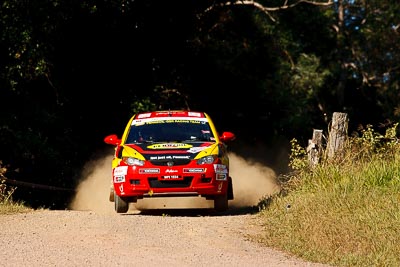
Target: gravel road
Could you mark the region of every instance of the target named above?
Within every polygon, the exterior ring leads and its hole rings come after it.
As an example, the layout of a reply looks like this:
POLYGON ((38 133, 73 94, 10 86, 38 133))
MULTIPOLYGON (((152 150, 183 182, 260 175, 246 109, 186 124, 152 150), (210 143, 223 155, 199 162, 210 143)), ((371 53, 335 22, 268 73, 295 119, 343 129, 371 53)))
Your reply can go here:
POLYGON ((270 168, 246 161, 233 153, 230 157, 232 161, 231 171, 234 181, 234 200, 230 202, 230 208, 227 212, 219 214, 211 211, 212 202, 200 198, 186 199, 141 200, 125 214, 116 214, 112 203, 108 201, 111 167, 111 155, 107 155, 104 159, 89 162, 82 176, 82 181, 77 189, 77 193, 68 210, 39 210, 26 213, 10 215, 0 215, 0 265, 21 267, 72 266, 185 266, 231 266, 299 266, 324 266, 318 264, 308 263, 272 249, 264 247, 248 238, 260 233, 260 224, 250 207, 254 207, 262 196, 271 194, 276 191, 275 174, 270 168))
POLYGON ((133 211, 126 214, 106 213, 98 213, 91 211, 57 210, 40 210, 27 213, 0 216, 0 262, 2 266, 121 266, 282 266, 323 266, 305 262, 269 248, 263 247, 247 238, 260 230, 254 214, 241 212, 221 214, 216 214, 206 209, 189 210, 183 211, 178 209, 174 211, 156 210, 144 212, 133 211))

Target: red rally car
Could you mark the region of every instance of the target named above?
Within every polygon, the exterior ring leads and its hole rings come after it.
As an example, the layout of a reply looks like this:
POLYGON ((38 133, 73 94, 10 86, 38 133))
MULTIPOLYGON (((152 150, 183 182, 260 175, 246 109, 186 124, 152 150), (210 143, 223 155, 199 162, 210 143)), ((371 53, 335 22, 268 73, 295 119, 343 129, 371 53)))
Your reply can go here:
POLYGON ((129 203, 135 203, 139 199, 154 197, 173 197, 200 196, 214 201, 214 210, 219 211, 224 211, 228 209, 228 200, 233 200, 233 191, 232 180, 229 174, 229 161, 226 143, 235 139, 235 135, 230 132, 224 132, 219 135, 211 119, 206 113, 182 110, 173 110, 171 111, 156 111, 139 113, 131 117, 120 140, 115 134, 105 137, 104 142, 115 146, 115 153, 112 162, 112 183, 109 200, 113 202, 116 213, 126 213, 129 209, 129 203))

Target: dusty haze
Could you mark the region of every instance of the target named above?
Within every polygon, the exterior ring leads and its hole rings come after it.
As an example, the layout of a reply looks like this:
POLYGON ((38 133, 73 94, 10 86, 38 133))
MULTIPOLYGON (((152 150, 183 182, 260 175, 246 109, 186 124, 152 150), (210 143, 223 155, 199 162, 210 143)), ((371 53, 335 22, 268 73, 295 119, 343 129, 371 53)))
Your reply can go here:
MULTIPOLYGON (((255 162, 249 162, 234 153, 230 153, 230 172, 233 182, 234 200, 229 201, 230 207, 247 207, 257 205, 262 197, 273 194, 279 191, 279 187, 276 182, 276 174, 272 169, 255 162)), ((75 210, 89 210, 101 213, 115 213, 114 208, 114 204, 108 200, 111 181, 111 163, 113 155, 111 154, 100 159, 88 162, 85 167, 82 173, 82 179, 77 189, 77 192, 70 205, 70 209, 75 210)), ((187 197, 183 198, 156 198, 139 200, 136 204, 131 205, 129 212, 136 212, 141 209, 196 208, 212 208, 213 202, 200 197, 187 197)))

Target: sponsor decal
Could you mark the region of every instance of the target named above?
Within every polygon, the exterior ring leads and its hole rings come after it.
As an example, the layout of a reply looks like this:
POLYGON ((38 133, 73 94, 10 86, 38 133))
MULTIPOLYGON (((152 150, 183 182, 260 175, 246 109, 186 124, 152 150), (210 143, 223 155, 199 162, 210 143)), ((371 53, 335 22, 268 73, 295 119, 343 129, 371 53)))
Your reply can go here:
POLYGON ((202 115, 200 113, 196 112, 188 112, 188 115, 191 116, 195 117, 199 117, 202 115))
POLYGON ((163 120, 156 119, 158 120, 152 120, 144 122, 147 124, 162 124, 166 122, 163 120))
POLYGON ((145 118, 149 118, 151 115, 151 113, 142 113, 144 114, 139 114, 138 117, 140 119, 145 118))
POLYGON ((150 160, 165 160, 182 159, 190 159, 190 156, 188 155, 166 155, 161 156, 150 156, 150 160))
POLYGON ((178 170, 170 169, 166 169, 167 170, 164 172, 168 173, 174 173, 178 172, 178 170))
POLYGON ((121 166, 114 168, 114 176, 125 176, 127 174, 128 166, 121 166))
POLYGON ((165 115, 166 116, 170 114, 170 112, 166 111, 162 111, 160 112, 156 112, 156 115, 165 115))
POLYGON ((124 184, 122 184, 118 187, 120 192, 123 196, 125 194, 124 189, 124 184))
POLYGON ((191 148, 192 146, 193 145, 182 143, 164 143, 162 144, 155 144, 147 146, 148 149, 178 149, 191 148))
POLYGON ((204 150, 208 148, 209 147, 193 147, 188 150, 187 151, 187 152, 192 153, 197 153, 204 150))
POLYGON ((125 182, 125 176, 114 176, 114 183, 121 183, 125 182))
POLYGON ((140 169, 139 170, 139 174, 151 174, 160 173, 160 169, 158 168, 142 168, 140 169))
POLYGON ((220 182, 218 186, 218 192, 221 192, 222 191, 223 183, 224 182, 220 182))
MULTIPOLYGON (((197 117, 199 118, 182 117, 178 117, 170 118, 172 117, 158 118, 160 117, 154 118, 150 118, 150 113, 145 113, 147 114, 142 114, 136 118, 132 121, 132 125, 142 125, 146 123, 147 124, 156 124, 161 123, 159 124, 166 123, 193 123, 200 124, 198 123, 204 124, 208 122, 207 118, 197 117)), ((194 116, 192 117, 196 117, 198 116, 194 116)))
POLYGON ((227 179, 227 174, 223 174, 219 173, 221 174, 216 174, 216 180, 221 181, 226 181, 227 179))
POLYGON ((190 156, 188 155, 174 155, 173 154, 172 159, 190 159, 190 156))
POLYGON ((185 173, 203 173, 207 170, 203 168, 184 168, 183 171, 185 173))
POLYGON ((176 119, 172 120, 166 120, 167 123, 189 123, 189 120, 187 119, 176 119))
POLYGON ((228 170, 226 165, 220 164, 214 164, 214 169, 216 174, 224 174, 228 173, 228 170))

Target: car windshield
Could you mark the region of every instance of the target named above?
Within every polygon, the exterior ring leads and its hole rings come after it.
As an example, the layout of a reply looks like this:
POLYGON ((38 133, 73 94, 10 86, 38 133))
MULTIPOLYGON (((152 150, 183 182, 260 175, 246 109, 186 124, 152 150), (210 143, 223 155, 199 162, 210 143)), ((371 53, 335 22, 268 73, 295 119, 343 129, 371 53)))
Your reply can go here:
POLYGON ((170 142, 211 142, 215 141, 215 137, 214 137, 209 124, 206 119, 169 118, 162 119, 158 118, 149 119, 133 120, 127 139, 126 143, 137 143, 170 142))

